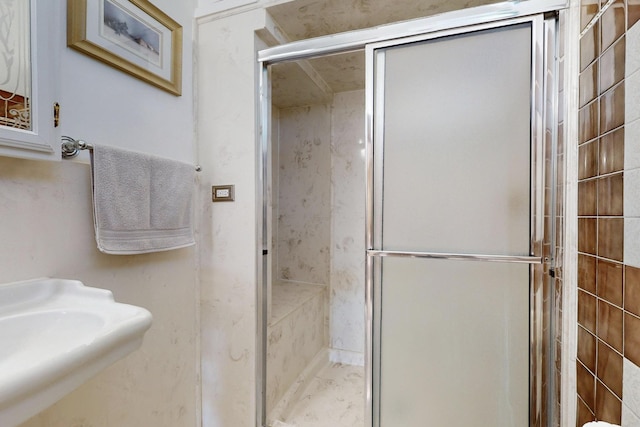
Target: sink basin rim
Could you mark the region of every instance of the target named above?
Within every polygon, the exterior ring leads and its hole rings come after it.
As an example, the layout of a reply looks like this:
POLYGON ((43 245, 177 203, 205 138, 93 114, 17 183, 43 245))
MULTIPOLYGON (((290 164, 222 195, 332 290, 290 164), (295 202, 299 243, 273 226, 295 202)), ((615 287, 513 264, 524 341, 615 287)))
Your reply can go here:
MULTIPOLYGON (((35 322, 40 315, 44 320, 50 313, 67 313, 73 316, 79 313, 89 314, 101 320, 101 324, 90 332, 90 337, 69 343, 67 348, 62 347, 53 357, 45 357, 22 369, 14 363, 0 358, 0 426, 15 426, 49 406, 111 364, 140 347, 145 332, 151 327, 152 316, 146 309, 132 305, 115 302, 111 291, 85 286, 81 281, 49 278, 40 278, 0 285, 0 329, 4 321, 23 322, 35 322)), ((34 344, 33 355, 37 352, 38 346, 34 344)))

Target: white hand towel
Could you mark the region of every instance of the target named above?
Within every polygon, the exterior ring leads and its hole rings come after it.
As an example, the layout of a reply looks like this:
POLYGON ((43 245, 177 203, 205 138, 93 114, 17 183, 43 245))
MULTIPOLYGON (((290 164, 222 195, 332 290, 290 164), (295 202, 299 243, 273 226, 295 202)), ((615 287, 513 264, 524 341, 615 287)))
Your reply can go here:
POLYGON ((192 211, 195 167, 185 163, 106 146, 95 146, 91 156, 95 233, 98 247, 101 252, 112 254, 136 254, 177 249, 195 244, 193 229, 193 216, 192 211))

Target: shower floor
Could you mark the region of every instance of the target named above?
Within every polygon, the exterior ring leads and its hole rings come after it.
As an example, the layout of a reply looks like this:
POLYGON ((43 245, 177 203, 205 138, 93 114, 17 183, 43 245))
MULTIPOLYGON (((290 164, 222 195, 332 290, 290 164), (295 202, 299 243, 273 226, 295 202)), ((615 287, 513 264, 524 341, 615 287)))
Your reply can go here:
POLYGON ((336 363, 332 363, 326 367, 320 370, 312 380, 300 399, 294 406, 290 416, 286 420, 284 426, 291 427, 359 427, 364 426, 365 403, 364 398, 364 367, 336 363))

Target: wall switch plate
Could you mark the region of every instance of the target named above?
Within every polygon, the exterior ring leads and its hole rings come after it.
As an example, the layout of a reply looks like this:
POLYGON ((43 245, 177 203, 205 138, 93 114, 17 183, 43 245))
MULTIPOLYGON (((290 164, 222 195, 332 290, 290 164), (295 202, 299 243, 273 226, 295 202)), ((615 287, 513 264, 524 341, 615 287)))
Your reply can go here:
POLYGON ((212 186, 212 202, 223 202, 234 201, 234 185, 223 185, 219 186, 212 186))

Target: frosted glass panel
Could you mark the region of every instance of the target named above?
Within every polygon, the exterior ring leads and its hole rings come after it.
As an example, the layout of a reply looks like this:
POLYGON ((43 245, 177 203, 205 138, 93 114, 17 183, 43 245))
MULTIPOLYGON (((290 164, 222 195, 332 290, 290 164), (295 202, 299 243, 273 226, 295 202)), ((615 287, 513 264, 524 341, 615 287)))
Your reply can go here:
POLYGON ((529 265, 397 258, 384 258, 382 279, 380 413, 380 426, 424 427, 430 426, 467 427, 471 426, 512 427, 528 427, 529 281, 529 265))
POLYGON ((499 29, 487 30, 393 48, 386 50, 384 88, 384 199, 383 249, 395 250, 525 255, 529 253, 530 229, 530 149, 531 31, 530 24, 521 24, 499 29))
MULTIPOLYGON (((378 148, 378 184, 382 183, 382 198, 378 191, 377 214, 381 224, 383 250, 477 254, 530 255, 531 233, 531 146, 532 32, 530 22, 378 50, 377 106, 383 105, 384 111, 376 110, 376 119, 383 119, 383 149, 378 148)), ((529 332, 530 266, 525 264, 381 257, 381 277, 375 281, 379 297, 379 423, 381 427, 467 426, 524 427, 529 424, 529 332)))

